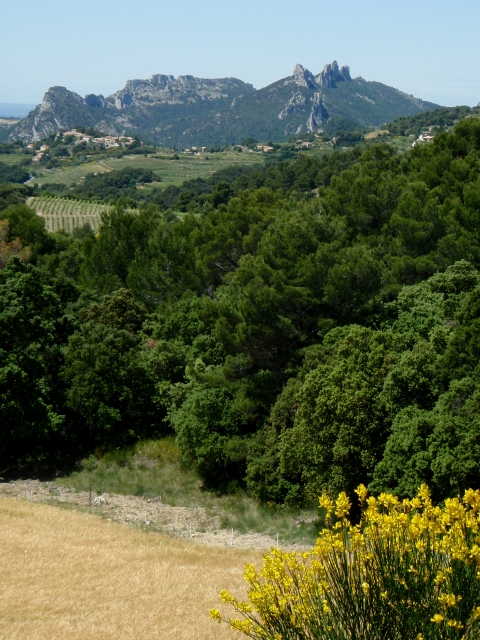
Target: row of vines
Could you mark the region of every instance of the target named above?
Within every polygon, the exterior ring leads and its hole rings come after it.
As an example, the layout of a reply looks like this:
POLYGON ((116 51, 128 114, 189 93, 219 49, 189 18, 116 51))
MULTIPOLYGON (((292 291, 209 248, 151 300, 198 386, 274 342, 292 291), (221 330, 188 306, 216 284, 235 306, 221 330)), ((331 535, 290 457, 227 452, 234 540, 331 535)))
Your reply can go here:
POLYGON ((97 231, 99 227, 102 213, 109 210, 109 206, 96 203, 73 200, 65 198, 51 197, 33 197, 29 199, 28 204, 37 214, 45 219, 46 228, 49 232, 53 232, 61 230, 72 232, 77 228, 89 223, 93 230, 97 231))

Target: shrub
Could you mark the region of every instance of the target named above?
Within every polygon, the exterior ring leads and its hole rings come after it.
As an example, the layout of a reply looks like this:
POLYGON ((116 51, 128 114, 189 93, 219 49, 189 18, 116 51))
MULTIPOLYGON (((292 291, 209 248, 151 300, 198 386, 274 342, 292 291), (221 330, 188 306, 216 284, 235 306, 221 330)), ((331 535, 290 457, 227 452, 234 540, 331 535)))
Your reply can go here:
MULTIPOLYGON (((390 494, 367 498, 366 488, 361 484, 357 492, 364 506, 360 524, 354 526, 347 518, 351 505, 345 493, 340 494, 335 503, 325 495, 319 500, 330 519, 333 514, 337 521, 322 532, 311 552, 295 554, 274 549, 265 558, 262 570, 258 572, 253 565, 246 565, 245 578, 249 586, 248 602, 239 601, 226 591, 220 593, 223 602, 232 604, 244 619, 227 619, 228 624, 251 638, 265 640, 350 640, 364 638, 371 640, 445 640, 478 638, 480 627, 480 491, 467 490, 463 499, 447 499, 443 508, 433 506, 427 486, 423 485, 414 499, 402 501, 390 494)), ((218 609, 209 612, 213 619, 224 620, 218 609)))

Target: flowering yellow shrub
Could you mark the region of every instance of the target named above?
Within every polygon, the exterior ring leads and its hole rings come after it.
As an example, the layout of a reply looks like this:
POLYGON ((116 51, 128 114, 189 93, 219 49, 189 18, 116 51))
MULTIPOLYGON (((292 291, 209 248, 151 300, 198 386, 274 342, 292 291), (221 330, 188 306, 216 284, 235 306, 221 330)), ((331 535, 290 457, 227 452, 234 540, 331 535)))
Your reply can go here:
MULTIPOLYGON (((463 498, 447 499, 443 507, 433 506, 427 486, 423 485, 414 499, 401 501, 391 494, 369 497, 363 484, 356 491, 363 507, 360 525, 352 525, 348 518, 350 501, 344 492, 333 502, 326 494, 320 498, 320 505, 325 508, 330 527, 322 531, 314 548, 305 553, 290 553, 274 549, 264 559, 263 568, 259 571, 252 565, 246 565, 245 578, 249 586, 248 602, 239 601, 226 591, 220 593, 221 601, 231 604, 242 617, 225 620, 233 628, 252 638, 260 640, 364 640, 404 640, 471 639, 480 637, 480 491, 467 490, 463 498)), ((210 612, 212 619, 223 620, 217 608, 210 612)))

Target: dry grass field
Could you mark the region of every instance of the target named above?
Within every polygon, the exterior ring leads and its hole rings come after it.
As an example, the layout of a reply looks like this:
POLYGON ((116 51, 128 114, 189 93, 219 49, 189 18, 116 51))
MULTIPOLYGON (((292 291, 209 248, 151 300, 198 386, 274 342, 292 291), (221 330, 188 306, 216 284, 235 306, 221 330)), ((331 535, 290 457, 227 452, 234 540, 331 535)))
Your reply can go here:
POLYGON ((218 591, 224 587, 240 594, 244 591, 242 575, 244 562, 261 562, 261 552, 213 548, 144 532, 103 520, 89 514, 70 511, 11 498, 0 497, 0 636, 1 640, 159 640, 224 640, 243 637, 224 626, 211 622, 208 616, 209 608, 218 606, 218 591))

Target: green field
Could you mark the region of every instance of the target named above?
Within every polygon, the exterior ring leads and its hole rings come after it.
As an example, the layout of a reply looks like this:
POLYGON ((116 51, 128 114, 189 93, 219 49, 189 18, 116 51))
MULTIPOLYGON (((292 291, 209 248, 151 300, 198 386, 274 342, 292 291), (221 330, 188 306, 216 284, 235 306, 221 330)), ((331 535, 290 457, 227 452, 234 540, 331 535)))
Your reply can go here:
POLYGON ((152 170, 160 179, 162 188, 171 185, 179 185, 185 180, 198 177, 206 178, 219 169, 234 165, 242 165, 263 164, 263 157, 255 153, 217 153, 192 156, 179 156, 178 160, 168 159, 172 156, 158 155, 149 157, 139 156, 126 156, 122 158, 105 158, 79 165, 69 165, 68 161, 63 167, 48 170, 39 165, 31 169, 37 174, 32 181, 40 186, 44 184, 60 183, 70 187, 79 182, 89 173, 95 173, 122 169, 126 167, 135 167, 152 170))
POLYGON ((111 208, 105 205, 91 203, 89 202, 77 201, 59 197, 31 197, 27 202, 28 206, 32 208, 37 214, 45 219, 46 228, 49 232, 53 232, 63 230, 70 232, 79 227, 83 226, 88 222, 94 231, 98 230, 101 219, 101 213, 111 208))
POLYGON ((0 154, 0 162, 1 162, 8 165, 18 164, 24 160, 29 158, 32 157, 26 154, 0 154))
POLYGON ((79 165, 73 165, 65 164, 65 166, 49 170, 44 168, 42 165, 32 166, 31 171, 36 174, 31 181, 32 184, 36 183, 39 185, 56 183, 63 184, 69 187, 79 182, 89 173, 102 173, 110 170, 96 162, 90 162, 79 165))

